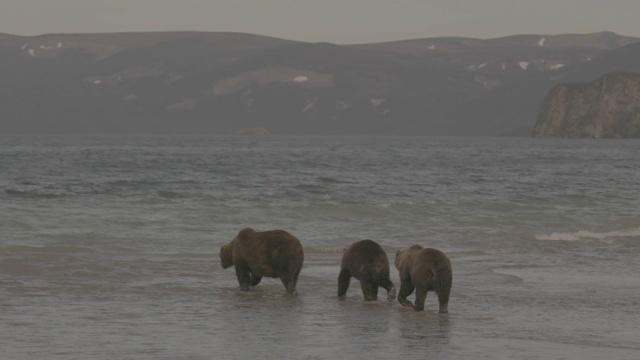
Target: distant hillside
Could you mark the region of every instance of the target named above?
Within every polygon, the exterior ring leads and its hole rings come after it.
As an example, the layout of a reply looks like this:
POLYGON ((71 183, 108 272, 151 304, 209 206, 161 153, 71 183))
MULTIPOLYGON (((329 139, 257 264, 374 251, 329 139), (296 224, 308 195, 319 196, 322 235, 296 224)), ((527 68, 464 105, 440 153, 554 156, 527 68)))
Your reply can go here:
POLYGON ((239 129, 262 128, 273 134, 362 134, 487 135, 521 133, 523 128, 533 128, 542 100, 553 86, 568 81, 590 81, 608 71, 633 71, 640 63, 640 40, 607 32, 581 35, 518 35, 495 39, 445 38, 420 39, 373 44, 341 45, 299 42, 248 34, 188 32, 159 32, 155 33, 53 34, 37 36, 17 36, 0 33, 0 132, 189 132, 234 133, 239 129))
POLYGON ((597 138, 640 138, 640 73, 609 73, 588 84, 576 84, 560 85, 553 88, 543 103, 534 132, 534 137, 597 138))

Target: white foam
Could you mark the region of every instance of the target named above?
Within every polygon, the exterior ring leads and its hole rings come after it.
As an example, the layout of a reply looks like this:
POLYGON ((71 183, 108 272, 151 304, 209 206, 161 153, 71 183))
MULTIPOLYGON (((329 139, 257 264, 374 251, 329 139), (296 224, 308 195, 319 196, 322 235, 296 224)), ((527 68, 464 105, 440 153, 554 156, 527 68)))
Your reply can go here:
POLYGON ((35 57, 36 57, 35 52, 35 50, 33 49, 29 49, 28 52, 30 56, 35 57))
POLYGON ((559 69, 565 66, 564 64, 556 64, 552 66, 551 65, 550 70, 554 70, 554 71, 559 69))
POLYGON ((384 203, 380 205, 383 208, 387 208, 391 206, 398 205, 414 205, 414 202, 410 200, 401 200, 401 201, 393 203, 384 203))
POLYGON ((527 69, 529 65, 529 62, 525 61, 522 61, 518 63, 520 67, 524 70, 528 70, 527 69))
POLYGON ((309 101, 303 110, 303 112, 307 112, 309 110, 314 106, 315 102, 316 101, 309 101))
POLYGON ((432 44, 428 46, 427 49, 432 50, 433 50, 435 49, 435 45, 432 44))
POLYGON ((573 242, 594 240, 603 242, 609 244, 615 242, 616 239, 631 237, 640 237, 640 227, 635 228, 620 230, 615 230, 607 232, 598 232, 583 230, 571 233, 555 233, 535 235, 534 236, 537 240, 548 241, 562 241, 573 242))
POLYGON ((546 40, 546 39, 547 38, 543 37, 538 41, 538 45, 542 47, 543 45, 544 47, 544 44, 546 40))
POLYGON ((306 82, 308 79, 308 77, 306 76, 297 76, 292 80, 295 82, 306 82))
POLYGON ((377 107, 386 101, 386 99, 382 98, 370 98, 370 101, 373 106, 377 107))
POLYGON ((468 66, 468 70, 474 71, 480 69, 481 69, 487 66, 489 64, 487 63, 483 63, 479 65, 472 65, 468 66))

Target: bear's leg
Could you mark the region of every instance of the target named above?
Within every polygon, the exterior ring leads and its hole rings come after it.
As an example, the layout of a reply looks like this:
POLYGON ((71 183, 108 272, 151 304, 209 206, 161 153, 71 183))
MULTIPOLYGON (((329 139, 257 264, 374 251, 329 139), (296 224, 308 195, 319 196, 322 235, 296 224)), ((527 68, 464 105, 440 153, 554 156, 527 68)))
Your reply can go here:
POLYGON ((412 302, 411 301, 406 299, 406 297, 410 295, 414 290, 414 287, 409 278, 404 280, 401 280, 401 282, 400 289, 398 294, 398 298, 397 298, 399 303, 404 306, 413 306, 412 302))
POLYGON ((377 300, 377 297, 379 289, 379 285, 377 284, 373 284, 371 290, 372 300, 377 300))
POLYGON ((301 266, 293 271, 292 279, 290 283, 290 286, 287 287, 287 291, 292 295, 297 295, 297 293, 296 288, 298 279, 301 269, 302 264, 299 265, 301 266))
POLYGON ((251 284, 251 275, 250 270, 247 265, 243 263, 239 263, 235 265, 235 268, 237 277, 241 290, 249 290, 249 288, 251 284))
POLYGON ((360 282, 365 302, 366 301, 372 301, 377 300, 378 286, 378 285, 372 283, 364 280, 360 280, 360 282))
POLYGON ((251 283, 250 281, 251 286, 255 286, 259 284, 261 281, 262 277, 260 276, 254 275, 256 274, 251 273, 251 283))
POLYGON ((446 288, 444 289, 438 289, 437 293, 439 302, 439 313, 448 313, 448 303, 449 299, 450 289, 446 288))
POLYGON ((348 269, 342 269, 340 272, 338 279, 338 296, 341 297, 346 296, 346 293, 350 283, 351 275, 351 274, 348 269))
POLYGON ((388 293, 388 295, 387 300, 391 301, 395 300, 396 296, 396 291, 395 287, 391 281, 387 279, 383 279, 380 283, 380 286, 384 288, 388 293))
POLYGON ((297 280, 297 274, 294 274, 290 275, 284 275, 280 277, 281 280, 286 289, 287 293, 291 295, 296 295, 296 289, 295 291, 297 280))
POLYGON ((420 311, 424 310, 424 306, 427 294, 427 288, 423 287, 416 287, 416 295, 414 307, 414 310, 419 311, 420 311))

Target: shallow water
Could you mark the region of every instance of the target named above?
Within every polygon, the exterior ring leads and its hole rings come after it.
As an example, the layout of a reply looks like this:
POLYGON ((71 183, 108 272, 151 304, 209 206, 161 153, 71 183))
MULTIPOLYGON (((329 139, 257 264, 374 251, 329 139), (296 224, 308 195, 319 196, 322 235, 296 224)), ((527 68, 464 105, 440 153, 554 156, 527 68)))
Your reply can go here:
MULTIPOLYGON (((544 140, 497 138, 238 138, 195 136, 13 136, 0 136, 0 341, 5 359, 98 359, 241 359, 259 356, 299 359, 419 357, 493 359, 603 358, 640 359, 638 252, 640 248, 638 141, 544 140), (358 282, 353 279, 346 300, 335 297, 342 247, 365 237, 381 242, 393 263, 395 249, 416 243, 438 248, 450 256, 455 275, 448 314, 439 315, 435 293, 427 296, 426 311, 418 313, 387 300, 382 288, 377 302, 363 302, 358 282), (267 279, 247 293, 239 290, 233 269, 220 269, 217 250, 246 225, 261 230, 284 228, 299 237, 305 247, 305 260, 296 297, 287 296, 279 280, 267 279)), ((399 286, 397 270, 391 267, 392 280, 399 286)))

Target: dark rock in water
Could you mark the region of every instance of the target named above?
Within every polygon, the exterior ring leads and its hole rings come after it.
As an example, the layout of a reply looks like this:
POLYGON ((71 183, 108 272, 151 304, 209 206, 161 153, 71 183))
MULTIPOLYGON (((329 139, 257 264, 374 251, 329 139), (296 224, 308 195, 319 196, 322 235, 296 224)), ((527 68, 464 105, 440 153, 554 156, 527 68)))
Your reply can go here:
POLYGON ((575 138, 640 138, 640 73, 609 73, 588 84, 574 84, 558 85, 551 90, 542 104, 533 135, 539 138, 552 137, 575 138))

